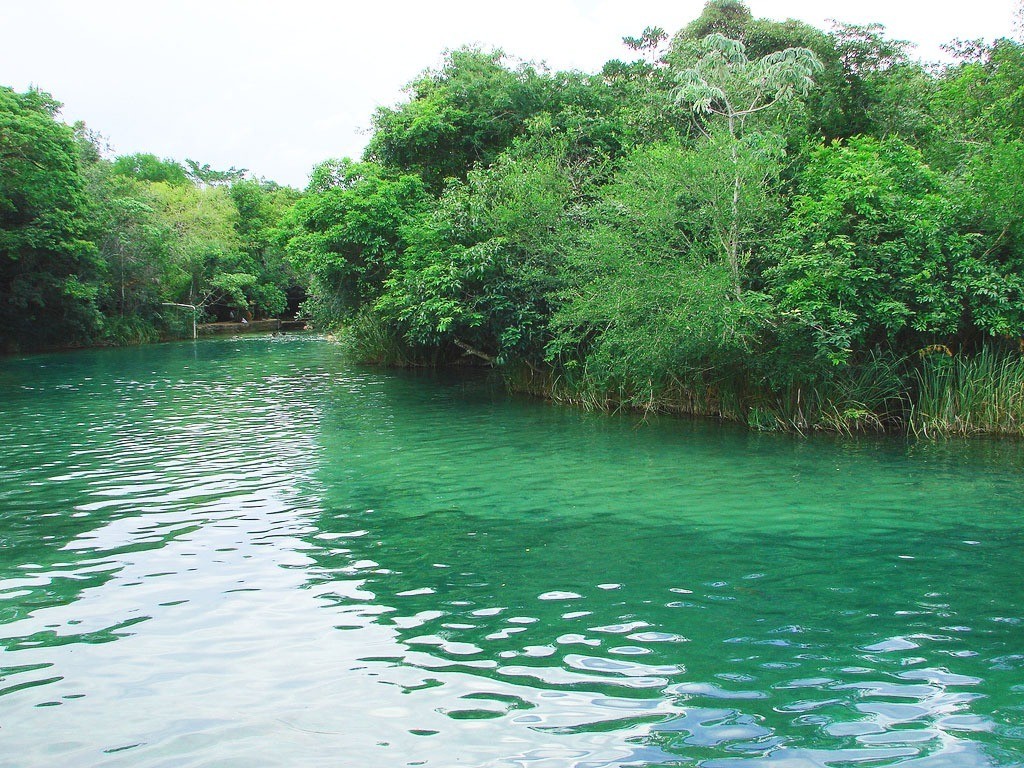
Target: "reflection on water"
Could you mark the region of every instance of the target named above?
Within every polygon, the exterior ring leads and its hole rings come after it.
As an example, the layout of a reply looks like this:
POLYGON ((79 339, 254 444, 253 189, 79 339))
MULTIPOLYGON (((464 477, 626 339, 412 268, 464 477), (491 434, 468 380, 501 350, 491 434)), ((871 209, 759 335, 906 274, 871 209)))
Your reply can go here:
POLYGON ((4 360, 0 372, 0 765, 220 766, 291 765, 588 767, 629 765, 770 766, 1012 766, 1024 764, 1024 665, 1020 445, 991 442, 935 444, 758 435, 715 424, 600 416, 507 397, 487 380, 352 369, 316 337, 245 338, 4 360))

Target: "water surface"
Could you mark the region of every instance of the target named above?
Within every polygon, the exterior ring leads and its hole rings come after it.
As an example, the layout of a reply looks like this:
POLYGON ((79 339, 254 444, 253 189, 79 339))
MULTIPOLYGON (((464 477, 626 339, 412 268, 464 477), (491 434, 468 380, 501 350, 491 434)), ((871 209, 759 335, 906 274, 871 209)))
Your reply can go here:
POLYGON ((377 371, 349 366, 323 339, 301 335, 228 339, 0 360, 0 766, 486 766, 496 768, 594 768, 620 765, 785 768, 824 766, 1024 766, 1024 538, 1020 444, 983 441, 938 443, 764 435, 712 423, 589 414, 510 396, 482 377, 377 371))

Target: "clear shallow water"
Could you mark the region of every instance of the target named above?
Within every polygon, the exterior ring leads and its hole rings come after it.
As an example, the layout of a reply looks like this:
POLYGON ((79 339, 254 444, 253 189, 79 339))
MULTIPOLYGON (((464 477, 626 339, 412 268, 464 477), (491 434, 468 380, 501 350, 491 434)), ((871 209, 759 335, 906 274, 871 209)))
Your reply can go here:
POLYGON ((476 766, 546 768, 650 765, 783 767, 889 765, 931 768, 1024 765, 1024 534, 1020 445, 987 442, 927 444, 890 440, 795 439, 698 422, 606 417, 509 397, 483 380, 351 368, 326 342, 306 336, 259 337, 0 360, 0 766, 476 766))

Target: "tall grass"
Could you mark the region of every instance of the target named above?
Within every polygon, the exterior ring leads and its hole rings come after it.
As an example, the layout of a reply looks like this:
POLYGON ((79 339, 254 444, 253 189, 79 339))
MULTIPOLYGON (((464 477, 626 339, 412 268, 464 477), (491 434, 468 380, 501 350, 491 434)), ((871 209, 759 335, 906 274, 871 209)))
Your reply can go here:
POLYGON ((919 436, 967 435, 981 433, 1009 435, 1024 435, 1024 357, 1018 353, 984 347, 975 355, 935 356, 925 358, 914 371, 915 396, 909 419, 909 429, 919 436))
POLYGON ((334 331, 335 336, 347 355, 357 362, 392 367, 407 367, 415 364, 404 341, 392 327, 373 312, 364 309, 334 331))
POLYGON ((864 359, 830 372, 813 381, 793 383, 782 389, 761 396, 749 404, 747 424, 757 429, 800 432, 823 431, 849 434, 902 428, 909 399, 903 362, 892 353, 873 352, 864 359))
MULTIPOLYGON (((877 432, 911 433, 924 438, 973 434, 1024 435, 1024 356, 1013 350, 985 347, 975 354, 899 356, 891 352, 874 352, 855 362, 820 375, 815 379, 774 387, 752 373, 744 370, 692 372, 685 376, 637 377, 629 379, 609 377, 605 366, 598 366, 600 375, 589 369, 586 358, 543 370, 528 365, 503 367, 501 372, 509 389, 596 411, 629 410, 709 417, 742 423, 756 430, 804 433, 819 431, 847 434, 877 432)), ((376 318, 367 315, 348 327, 342 338, 362 360, 393 365, 419 365, 376 318)))
POLYGON ((986 347, 976 354, 901 358, 892 353, 876 353, 812 381, 796 382, 778 389, 739 374, 715 377, 708 373, 686 379, 671 377, 624 383, 592 378, 584 364, 564 366, 559 372, 542 375, 526 369, 505 372, 510 388, 593 410, 610 411, 624 409, 704 416, 740 422, 759 430, 804 433, 822 431, 850 434, 862 432, 908 432, 924 437, 977 434, 1024 435, 1024 357, 1017 353, 986 347))
POLYGON ((154 323, 147 319, 132 315, 104 317, 102 332, 102 343, 109 346, 128 346, 156 342, 160 337, 160 332, 154 323))
POLYGON ((734 421, 743 421, 744 382, 741 378, 724 376, 715 378, 697 373, 684 377, 669 375, 657 378, 636 378, 627 380, 592 376, 584 364, 566 366, 557 371, 546 375, 527 370, 517 370, 505 375, 512 390, 544 396, 554 401, 597 411, 629 410, 711 417, 734 421))
POLYGON ((794 383, 782 388, 773 388, 750 372, 745 370, 691 372, 687 375, 625 380, 593 376, 585 363, 570 363, 545 376, 526 369, 505 372, 506 380, 511 389, 594 410, 611 411, 623 409, 709 417, 738 422, 762 431, 786 431, 804 433, 817 430, 846 433, 882 431, 901 428, 909 402, 905 384, 906 374, 900 359, 892 354, 875 353, 858 364, 845 367, 811 382, 794 383))

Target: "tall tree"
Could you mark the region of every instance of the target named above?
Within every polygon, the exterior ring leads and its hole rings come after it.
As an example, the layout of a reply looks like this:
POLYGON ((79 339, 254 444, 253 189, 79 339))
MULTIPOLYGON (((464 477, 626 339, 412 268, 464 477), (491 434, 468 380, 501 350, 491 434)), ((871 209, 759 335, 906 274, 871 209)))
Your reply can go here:
POLYGON ((239 310, 247 310, 250 304, 245 292, 258 279, 241 264, 241 244, 237 229, 238 213, 227 190, 220 187, 202 188, 155 183, 151 187, 158 201, 160 218, 173 233, 169 246, 168 294, 176 301, 205 308, 219 302, 239 310))
POLYGON ((185 162, 187 167, 186 175, 194 184, 200 187, 215 186, 227 186, 241 180, 247 172, 247 169, 239 169, 233 166, 226 170, 213 169, 209 163, 201 164, 197 161, 187 158, 185 162))
POLYGON ((85 200, 74 132, 56 118, 61 105, 47 94, 33 90, 21 95, 8 88, 0 88, 0 346, 10 349, 60 344, 69 345, 90 341, 100 325, 96 302, 100 265, 94 245, 86 239, 85 200))
POLYGON ((181 185, 191 183, 184 167, 179 163, 171 159, 160 159, 155 155, 147 153, 137 153, 118 157, 113 161, 112 168, 115 173, 144 181, 157 182, 165 182, 172 185, 181 185))
POLYGON ((313 171, 313 187, 295 206, 290 215, 290 236, 287 240, 288 255, 297 271, 308 279, 311 296, 307 306, 318 324, 330 326, 350 317, 379 297, 383 284, 405 250, 404 226, 425 207, 428 196, 420 177, 410 174, 395 174, 373 163, 353 163, 349 161, 328 161, 313 171))
POLYGON ((765 131, 749 130, 758 119, 791 101, 807 95, 814 84, 812 76, 822 67, 814 53, 807 48, 790 48, 753 61, 747 58, 743 43, 716 33, 705 38, 702 44, 703 54, 693 67, 678 73, 677 103, 688 105, 699 118, 712 118, 700 126, 708 140, 718 145, 727 156, 731 171, 728 175, 728 207, 717 232, 725 262, 732 275, 733 286, 737 299, 741 294, 743 203, 751 185, 760 186, 765 179, 760 170, 759 156, 771 147, 772 141, 765 131), (725 126, 724 132, 717 128, 715 121, 725 126))
POLYGON ((464 48, 448 52, 440 70, 426 72, 409 86, 410 101, 395 108, 380 108, 374 116, 374 133, 366 152, 366 158, 403 172, 417 172, 433 192, 440 192, 447 178, 465 179, 468 171, 476 164, 488 165, 517 136, 524 132, 527 118, 546 107, 548 96, 547 84, 531 66, 508 68, 503 52, 464 48))
POLYGON ((237 211, 236 228, 240 240, 241 252, 237 269, 254 275, 256 279, 246 291, 249 307, 255 315, 269 317, 281 315, 287 305, 287 294, 295 285, 297 279, 286 258, 285 250, 277 235, 283 218, 288 210, 298 199, 298 191, 268 182, 242 180, 234 183, 228 191, 237 211))

